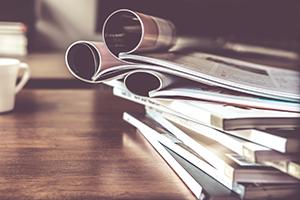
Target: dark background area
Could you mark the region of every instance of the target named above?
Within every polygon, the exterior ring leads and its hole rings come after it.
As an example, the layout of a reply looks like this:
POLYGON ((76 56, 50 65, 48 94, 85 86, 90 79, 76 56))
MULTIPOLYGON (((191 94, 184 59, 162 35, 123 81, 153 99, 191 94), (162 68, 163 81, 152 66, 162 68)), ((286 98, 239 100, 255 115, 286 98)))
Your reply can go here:
POLYGON ((28 29, 29 49, 32 49, 32 39, 34 36, 35 30, 34 26, 36 18, 35 15, 35 1, 33 0, 28 0, 24 1, 20 0, 0 0, 0 21, 11 21, 22 22, 26 24, 28 28, 28 29))
MULTIPOLYGON (((221 37, 229 40, 260 44, 261 45, 278 47, 286 49, 299 50, 300 3, 300 1, 294 0, 214 0, 165 0, 161 1, 139 0, 98 0, 98 6, 97 23, 94 30, 100 32, 104 19, 113 11, 119 8, 127 8, 148 14, 169 19, 175 23, 179 35, 192 35, 210 37, 221 37)), ((28 0, 24 1, 18 0, 0 0, 0 21, 21 21, 27 24, 29 28, 28 37, 29 35, 29 49, 33 49, 32 40, 35 34, 35 29, 34 25, 36 20, 35 7, 35 0, 28 0)))
POLYGON ((99 7, 98 23, 100 27, 106 17, 113 11, 119 8, 128 8, 146 13, 152 15, 169 19, 175 24, 179 35, 196 35, 210 37, 221 37, 236 41, 245 41, 249 43, 255 43, 270 46, 280 47, 286 49, 298 49, 299 40, 300 12, 300 1, 294 0, 283 0, 279 1, 275 0, 215 0, 208 1, 202 0, 169 0, 157 1, 123 0, 100 0, 98 7, 99 7))

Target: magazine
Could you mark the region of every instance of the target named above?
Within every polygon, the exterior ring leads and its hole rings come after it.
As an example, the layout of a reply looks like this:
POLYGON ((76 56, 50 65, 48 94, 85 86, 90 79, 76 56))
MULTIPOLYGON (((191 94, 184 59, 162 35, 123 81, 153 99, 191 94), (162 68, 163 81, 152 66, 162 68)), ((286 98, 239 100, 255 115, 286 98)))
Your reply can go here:
POLYGON ((119 82, 114 81, 109 84, 114 87, 113 90, 114 95, 118 96, 154 109, 161 113, 166 113, 186 119, 191 121, 218 129, 227 131, 232 130, 249 129, 258 128, 262 129, 269 128, 292 128, 299 127, 299 120, 300 116, 299 113, 257 109, 247 108, 247 109, 220 104, 200 101, 182 100, 178 100, 155 98, 156 99, 144 97, 133 94, 122 87, 122 84, 115 84, 119 82))
POLYGON ((282 153, 296 153, 300 151, 300 142, 298 133, 300 132, 299 128, 293 128, 289 129, 268 129, 264 130, 256 129, 248 129, 233 131, 226 132, 234 136, 256 143, 275 150, 282 153))
POLYGON ((97 83, 114 79, 122 79, 125 83, 129 80, 136 80, 133 85, 140 91, 150 91, 165 88, 177 82, 184 80, 188 80, 197 86, 197 83, 215 86, 240 92, 253 95, 294 102, 300 102, 300 96, 298 89, 300 77, 300 73, 292 70, 282 69, 260 65, 230 58, 199 52, 184 50, 172 50, 172 46, 176 43, 176 31, 174 26, 170 21, 146 15, 126 9, 122 9, 114 12, 108 17, 104 24, 102 35, 103 35, 103 42, 83 41, 78 41, 72 44, 67 50, 65 58, 67 66, 71 73, 80 80, 92 83, 97 83), (134 75, 135 79, 129 78, 134 75))
MULTIPOLYGON (((141 133, 164 159, 183 181, 187 180, 188 175, 192 178, 190 182, 185 182, 194 194, 198 197, 199 192, 194 192, 191 187, 196 181, 202 189, 202 193, 206 197, 207 195, 213 199, 233 199, 237 198, 244 199, 251 199, 257 198, 262 199, 270 197, 274 197, 278 198, 297 195, 299 190, 299 183, 293 183, 278 184, 270 183, 233 183, 233 187, 218 171, 218 170, 206 162, 192 151, 190 149, 184 150, 185 146, 178 142, 177 138, 167 136, 163 133, 158 132, 147 125, 145 123, 135 116, 128 113, 123 113, 123 119, 137 128, 139 133, 141 133), (175 159, 170 159, 165 150, 167 150, 178 161, 184 161, 179 163, 181 167, 186 170, 187 174, 180 171, 178 166, 174 163, 175 159), (183 177, 187 177, 184 180, 183 177), (230 192, 231 189, 234 192, 230 192)), ((252 177, 249 173, 248 178, 252 177)))
MULTIPOLYGON (((184 128, 189 130, 193 132, 204 136, 205 137, 215 141, 229 149, 234 152, 246 158, 254 163, 255 161, 260 162, 265 161, 292 160, 297 158, 299 156, 296 154, 283 154, 263 146, 241 139, 233 136, 226 133, 198 123, 173 115, 166 113, 161 114, 151 109, 147 108, 146 110, 149 115, 156 121, 162 124, 173 124, 176 126, 184 128)), ((245 131, 244 129, 240 131, 245 131)))

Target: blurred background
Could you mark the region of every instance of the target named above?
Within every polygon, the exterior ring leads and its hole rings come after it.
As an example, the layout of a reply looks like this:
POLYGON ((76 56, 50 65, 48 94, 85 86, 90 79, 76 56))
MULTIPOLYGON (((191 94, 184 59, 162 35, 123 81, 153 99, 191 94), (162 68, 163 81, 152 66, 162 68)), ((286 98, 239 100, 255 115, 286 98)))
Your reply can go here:
POLYGON ((18 0, 0 0, 0 21, 6 21, 23 22, 27 27, 26 36, 28 40, 28 46, 29 52, 42 51, 64 50, 70 43, 76 40, 83 39, 101 40, 101 28, 104 20, 110 12, 119 8, 127 8, 153 15, 163 17, 169 19, 175 23, 179 35, 195 35, 200 37, 221 38, 227 40, 280 48, 299 51, 300 4, 298 0, 283 0, 279 1, 275 0, 212 0, 208 1, 202 0, 165 0, 161 1, 153 0, 75 0, 28 0, 24 1, 18 0))

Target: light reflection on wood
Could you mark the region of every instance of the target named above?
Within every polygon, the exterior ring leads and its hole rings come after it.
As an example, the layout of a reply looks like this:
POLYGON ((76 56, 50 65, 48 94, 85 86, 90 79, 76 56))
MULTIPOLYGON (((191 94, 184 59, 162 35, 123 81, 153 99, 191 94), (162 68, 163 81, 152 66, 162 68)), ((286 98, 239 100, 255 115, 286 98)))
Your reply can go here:
POLYGON ((138 111, 137 107, 111 96, 110 92, 104 91, 82 90, 23 90, 20 95, 14 112, 0 116, 0 199, 141 199, 195 199, 189 191, 146 141, 120 118, 123 106, 126 105, 127 110, 138 111), (97 107, 108 102, 113 105, 97 107))

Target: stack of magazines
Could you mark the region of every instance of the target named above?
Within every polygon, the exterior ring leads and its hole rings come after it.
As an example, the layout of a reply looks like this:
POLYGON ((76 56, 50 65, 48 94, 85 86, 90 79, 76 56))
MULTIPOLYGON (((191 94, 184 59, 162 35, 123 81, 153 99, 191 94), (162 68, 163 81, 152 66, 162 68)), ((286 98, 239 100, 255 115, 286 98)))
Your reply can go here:
POLYGON ((0 22, 0 55, 7 56, 25 56, 27 53, 27 45, 28 41, 26 36, 27 28, 24 23, 12 22, 0 22))
POLYGON ((123 119, 133 125, 151 144, 177 174, 198 199, 297 199, 300 194, 300 166, 299 162, 300 142, 299 136, 300 102, 299 86, 300 78, 300 73, 296 71, 260 65, 230 58, 209 54, 195 50, 198 44, 192 41, 177 39, 174 25, 169 21, 125 9, 121 9, 114 12, 108 17, 103 26, 103 42, 95 41, 77 41, 68 48, 65 56, 67 67, 74 76, 83 81, 96 84, 103 83, 113 87, 114 95, 144 105, 146 111, 144 115, 124 112, 123 119))

